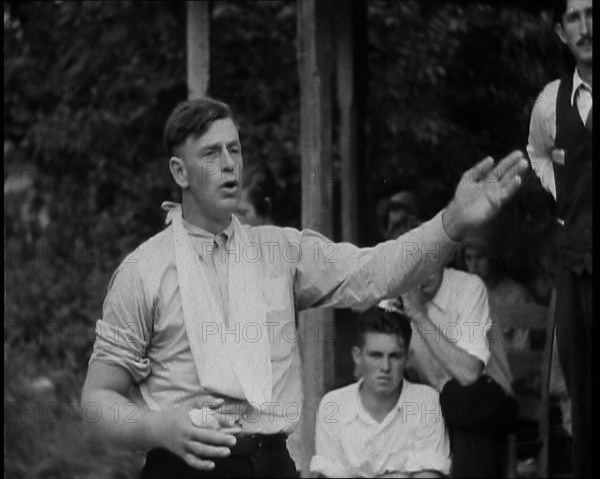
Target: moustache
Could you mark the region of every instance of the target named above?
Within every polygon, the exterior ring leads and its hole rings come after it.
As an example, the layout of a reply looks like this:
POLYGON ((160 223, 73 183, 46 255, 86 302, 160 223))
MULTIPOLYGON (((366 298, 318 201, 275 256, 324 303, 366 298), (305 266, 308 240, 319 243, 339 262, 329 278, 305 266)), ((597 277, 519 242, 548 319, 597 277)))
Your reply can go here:
POLYGON ((589 45, 593 43, 592 38, 591 36, 584 36, 575 44, 578 46, 585 46, 589 45))

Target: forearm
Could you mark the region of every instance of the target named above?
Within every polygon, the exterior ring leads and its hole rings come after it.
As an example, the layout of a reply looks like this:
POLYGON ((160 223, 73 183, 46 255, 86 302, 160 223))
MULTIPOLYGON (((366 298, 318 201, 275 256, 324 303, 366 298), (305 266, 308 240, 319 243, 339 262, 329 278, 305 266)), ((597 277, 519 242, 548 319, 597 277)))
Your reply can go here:
POLYGON ((98 389, 94 390, 84 390, 82 397, 82 419, 89 427, 93 428, 100 438, 109 441, 114 444, 121 445, 145 451, 160 446, 159 436, 155 432, 157 428, 156 423, 160 414, 141 407, 126 397, 114 391, 98 389))
POLYGON ((471 384, 479 378, 483 369, 483 365, 481 361, 456 345, 446 337, 441 328, 436 325, 424 312, 414 312, 412 317, 417 327, 417 332, 423 339, 428 349, 436 360, 451 377, 455 379, 463 386, 471 384))
POLYGON ((315 307, 359 308, 364 309, 384 298, 397 296, 420 284, 426 277, 446 262, 459 245, 451 240, 443 230, 441 214, 440 215, 394 240, 383 242, 371 248, 359 248, 348 243, 327 243, 315 236, 306 237, 301 240, 302 258, 298 266, 295 289, 298 310, 315 307), (330 251, 330 256, 326 259, 325 251, 330 251))

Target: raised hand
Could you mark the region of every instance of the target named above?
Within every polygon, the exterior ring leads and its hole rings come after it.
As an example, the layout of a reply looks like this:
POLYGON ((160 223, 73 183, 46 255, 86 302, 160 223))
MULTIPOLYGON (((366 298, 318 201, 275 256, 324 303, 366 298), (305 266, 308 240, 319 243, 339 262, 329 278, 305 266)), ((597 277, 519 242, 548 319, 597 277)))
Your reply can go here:
POLYGON ((495 166, 492 157, 487 157, 472 168, 464 173, 456 189, 454 197, 447 207, 443 214, 443 222, 446 232, 452 239, 459 240, 465 231, 473 227, 481 225, 496 215, 504 203, 514 195, 522 183, 522 176, 527 172, 528 164, 521 151, 514 151, 503 159, 495 166))

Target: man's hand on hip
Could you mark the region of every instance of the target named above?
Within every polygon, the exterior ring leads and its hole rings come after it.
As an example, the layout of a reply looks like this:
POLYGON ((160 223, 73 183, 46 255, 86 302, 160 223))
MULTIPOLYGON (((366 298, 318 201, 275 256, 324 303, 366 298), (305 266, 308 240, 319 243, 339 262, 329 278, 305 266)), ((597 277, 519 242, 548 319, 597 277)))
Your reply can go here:
MULTIPOLYGON (((148 412, 147 420, 151 435, 155 438, 154 443, 176 454, 185 460, 190 466, 202 470, 210 470, 214 468, 214 462, 209 459, 228 457, 230 453, 229 447, 235 445, 236 439, 234 435, 241 431, 241 427, 229 427, 225 424, 221 424, 215 415, 209 414, 204 415, 207 421, 192 420, 193 416, 189 411, 200 410, 208 406, 205 398, 195 404, 196 408, 182 407, 170 411, 154 412, 148 412)), ((222 403, 215 401, 214 408, 218 408, 222 403)))

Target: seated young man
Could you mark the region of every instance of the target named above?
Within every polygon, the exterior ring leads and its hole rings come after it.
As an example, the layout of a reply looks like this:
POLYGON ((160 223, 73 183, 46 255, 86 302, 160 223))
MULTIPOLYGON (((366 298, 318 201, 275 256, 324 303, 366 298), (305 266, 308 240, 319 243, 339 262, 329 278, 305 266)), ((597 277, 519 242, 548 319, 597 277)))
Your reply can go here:
POLYGON ((398 310, 377 308, 369 309, 361 318, 357 344, 352 351, 354 361, 362 378, 358 382, 330 392, 324 396, 320 404, 316 427, 316 454, 311 461, 310 470, 326 477, 442 477, 450 471, 449 444, 440 409, 438 393, 431 387, 412 383, 403 378, 412 334, 410 319, 398 310))

